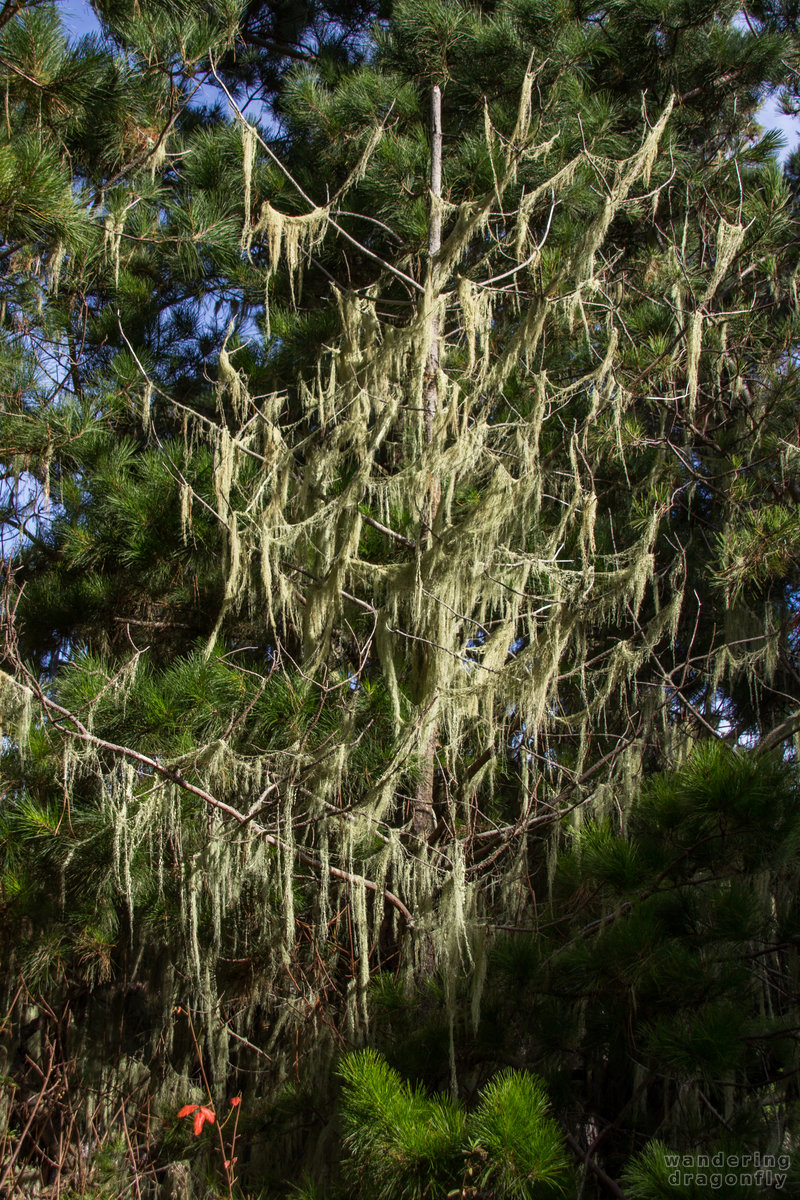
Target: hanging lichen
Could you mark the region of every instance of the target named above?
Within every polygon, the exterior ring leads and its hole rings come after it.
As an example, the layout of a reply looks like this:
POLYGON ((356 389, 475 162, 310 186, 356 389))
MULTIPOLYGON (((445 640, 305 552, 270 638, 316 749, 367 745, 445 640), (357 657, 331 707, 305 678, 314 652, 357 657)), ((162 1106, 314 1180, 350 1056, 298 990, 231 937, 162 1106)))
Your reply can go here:
POLYGON ((125 215, 124 211, 120 214, 109 212, 105 219, 105 235, 104 242, 106 251, 113 264, 115 286, 119 287, 120 259, 121 244, 125 222, 125 215))
POLYGON ((23 752, 29 734, 32 711, 32 698, 30 688, 19 683, 15 678, 0 669, 0 737, 13 736, 23 752))
MULTIPOLYGON (((93 700, 81 694, 72 720, 45 694, 36 713, 63 750, 59 788, 67 810, 82 790, 96 796, 109 841, 108 884, 134 936, 144 913, 179 907, 169 987, 174 1002, 185 987, 202 1011, 204 1048, 214 1080, 224 1080, 230 1050, 276 1058, 264 1067, 277 1080, 297 1071, 283 1043, 363 1036, 370 1020, 369 979, 387 960, 400 980, 441 974, 454 1065, 460 990, 467 976, 472 1022, 477 1027, 494 926, 536 922, 536 889, 551 886, 565 829, 579 829, 588 810, 627 815, 654 728, 682 754, 692 735, 677 734, 679 694, 671 656, 691 591, 680 522, 669 523, 694 486, 680 436, 704 405, 705 380, 729 369, 733 351, 708 328, 746 238, 741 222, 702 228, 647 226, 660 248, 651 280, 614 227, 650 214, 670 174, 658 164, 673 101, 617 161, 534 121, 535 71, 529 70, 507 122, 485 106, 485 194, 426 200, 443 229, 442 246, 426 264, 406 247, 391 261, 348 241, 361 270, 332 279, 341 197, 319 208, 298 192, 279 209, 253 199, 258 130, 242 119, 241 269, 256 297, 264 284, 299 303, 302 270, 322 243, 329 322, 307 355, 276 342, 237 355, 231 323, 219 349, 216 375, 194 409, 176 395, 173 412, 184 439, 168 473, 184 548, 205 556, 208 622, 191 626, 172 687, 193 699, 177 732, 167 667, 134 648, 130 670, 98 675, 93 700), (433 762, 431 822, 424 837, 414 821, 420 775, 433 762), (651 348, 636 303, 661 306, 651 348), (285 352, 293 366, 275 385, 272 369, 285 352), (720 353, 715 375, 705 373, 711 344, 720 353)), ((711 689, 777 672, 777 630, 731 605, 731 645, 716 645, 701 668, 711 689)), ((141 425, 152 447, 171 401, 148 381, 141 392, 141 425)), ((22 732, 31 694, 0 675, 0 709, 22 732)), ((142 605, 128 631, 176 636, 169 613, 142 605)), ((119 284, 124 215, 105 217, 105 249, 119 284)), ((346 188, 368 177, 382 127, 369 136, 346 188)), ((180 554, 158 568, 190 591, 180 554)))
POLYGON ((263 201, 257 221, 248 227, 244 242, 245 248, 249 251, 256 240, 261 240, 266 243, 269 259, 267 280, 277 271, 280 263, 284 261, 287 269, 293 302, 297 300, 301 288, 303 260, 305 255, 310 254, 324 235, 329 220, 329 208, 318 207, 305 214, 293 215, 283 213, 273 207, 269 201, 263 201))
POLYGON ((52 295, 57 295, 61 278, 62 270, 67 254, 67 250, 66 245, 60 240, 49 259, 48 268, 49 279, 48 283, 49 289, 52 295))
POLYGON ((257 131, 247 122, 243 120, 241 124, 243 163, 243 176, 244 184, 243 191, 244 213, 244 221, 241 239, 242 249, 249 250, 252 241, 251 220, 252 192, 252 175, 256 157, 257 143, 257 131))
POLYGON ((236 420, 240 425, 245 422, 250 402, 246 381, 242 374, 233 367, 230 356, 227 350, 227 338, 219 353, 219 380, 218 395, 221 402, 226 398, 230 400, 236 420))

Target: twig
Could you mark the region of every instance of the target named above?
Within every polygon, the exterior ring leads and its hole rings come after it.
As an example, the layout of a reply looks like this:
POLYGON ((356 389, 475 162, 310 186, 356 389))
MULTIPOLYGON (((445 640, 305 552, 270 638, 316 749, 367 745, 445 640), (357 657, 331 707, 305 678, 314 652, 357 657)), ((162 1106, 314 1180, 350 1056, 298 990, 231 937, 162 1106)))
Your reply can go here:
MULTIPOLYGON (((278 156, 261 136, 258 130, 250 126, 233 97, 218 74, 212 60, 212 73, 225 94, 234 113, 243 122, 254 129, 257 140, 311 209, 315 211, 318 207, 304 190, 278 156)), ((376 254, 353 237, 326 211, 326 221, 346 240, 361 252, 420 293, 425 294, 424 286, 386 260, 376 254)))
POLYGON ((22 1146, 35 1118, 47 1089, 54 1065, 55 1053, 55 1045, 50 1048, 50 1056, 47 1069, 42 1084, 27 1122, 21 1133, 16 1145, 5 1168, 0 1176, 0 1195, 6 1181, 12 1170, 15 1162, 20 1153, 22 1146))
MULTIPOLYGON (((165 766, 156 759, 131 748, 108 741, 90 732, 74 714, 47 696, 42 690, 38 682, 19 659, 11 653, 7 642, 6 649, 18 669, 28 679, 28 685, 56 730, 96 748, 140 764, 159 776, 201 799, 211 807, 223 813, 240 825, 250 823, 253 830, 271 846, 285 850, 285 844, 245 813, 221 800, 206 789, 190 782, 179 772, 165 766)), ((326 868, 332 877, 354 884, 358 884, 375 893, 380 895, 404 917, 409 927, 413 928, 414 920, 407 906, 389 890, 380 888, 374 881, 330 865, 326 868)), ((313 855, 295 846, 294 854, 302 862, 317 870, 322 869, 322 864, 313 855)), ((17 686, 22 687, 19 681, 8 676, 17 686)))
POLYGON ((405 546, 411 549, 417 549, 417 544, 412 540, 384 525, 371 516, 362 512, 360 515, 363 522, 380 532, 396 541, 397 543, 405 546))
POLYGON ((591 1155, 591 1148, 584 1151, 577 1140, 568 1130, 563 1129, 566 1142, 576 1155, 595 1175, 618 1200, 626 1200, 626 1194, 622 1189, 599 1165, 591 1155))

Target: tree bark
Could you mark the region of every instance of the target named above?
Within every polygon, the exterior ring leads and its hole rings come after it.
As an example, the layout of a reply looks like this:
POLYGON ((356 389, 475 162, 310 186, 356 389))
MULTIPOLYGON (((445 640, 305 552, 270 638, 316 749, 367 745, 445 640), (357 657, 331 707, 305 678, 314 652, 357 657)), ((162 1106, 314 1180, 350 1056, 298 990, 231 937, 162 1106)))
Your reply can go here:
MULTIPOLYGON (((435 304, 437 289, 434 261, 441 247, 441 211, 439 203, 442 183, 442 128, 441 87, 434 85, 431 97, 431 166, 430 173, 431 213, 429 235, 429 302, 435 304)), ((422 774, 417 786, 413 819, 413 829, 420 838, 429 838, 436 825, 433 802, 435 759, 439 728, 435 722, 429 735, 422 762, 422 774)), ((425 441, 428 446, 433 442, 434 424, 439 405, 438 382, 440 329, 438 314, 434 306, 430 319, 430 345, 425 368, 425 441)), ((440 500, 441 482, 437 472, 431 475, 423 508, 420 535, 421 550, 430 545, 433 525, 440 500)), ((425 645, 419 671, 424 681, 430 673, 429 657, 431 650, 425 645)))

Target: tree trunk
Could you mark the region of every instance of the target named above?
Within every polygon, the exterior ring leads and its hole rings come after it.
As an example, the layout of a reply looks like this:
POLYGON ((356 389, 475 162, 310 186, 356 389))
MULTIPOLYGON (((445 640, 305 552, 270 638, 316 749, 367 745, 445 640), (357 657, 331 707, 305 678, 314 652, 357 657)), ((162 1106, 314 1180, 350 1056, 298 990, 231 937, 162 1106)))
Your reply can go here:
MULTIPOLYGON (((440 205, 442 173, 442 131, 441 88, 435 84, 431 98, 431 168, 430 173, 431 213, 429 237, 429 280, 433 297, 437 292, 434 261, 441 247, 441 212, 440 205)), ((436 824, 433 803, 434 775, 438 728, 435 722, 430 730, 422 764, 422 774, 417 787, 413 823, 415 833, 422 838, 429 838, 436 824)), ((426 387, 425 398, 425 441, 428 446, 433 441, 434 421, 438 409, 439 327, 438 314, 434 308, 430 320, 430 343, 425 372, 426 387)), ((423 508, 420 536, 421 550, 430 545, 433 525, 440 500, 441 482, 438 473, 434 473, 429 481, 428 492, 423 508)), ((420 675, 424 679, 430 675, 429 659, 432 648, 423 646, 420 675)))

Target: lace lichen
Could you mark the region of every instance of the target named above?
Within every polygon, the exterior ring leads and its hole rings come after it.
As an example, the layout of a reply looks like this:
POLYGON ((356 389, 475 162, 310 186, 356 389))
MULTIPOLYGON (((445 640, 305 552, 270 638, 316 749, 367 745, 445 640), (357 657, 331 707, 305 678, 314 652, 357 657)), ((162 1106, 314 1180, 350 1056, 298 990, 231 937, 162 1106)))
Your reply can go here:
MULTIPOLYGON (((654 179, 672 100, 630 155, 617 163, 582 150, 564 163, 561 139, 535 141, 532 106, 535 72, 527 72, 510 135, 485 120, 493 175, 486 195, 456 204, 430 197, 444 228, 443 245, 402 294, 397 272, 378 266, 369 287, 331 283, 336 329, 283 391, 260 396, 254 381, 269 373, 269 352, 250 378, 229 327, 219 352, 215 416, 184 413, 182 473, 174 472, 183 543, 203 542, 199 513, 219 526, 216 610, 204 650, 208 668, 261 646, 262 660, 241 669, 241 702, 220 699, 215 732, 140 767, 109 767, 109 753, 64 734, 63 789, 67 797, 89 773, 98 783, 113 848, 113 880, 132 929, 138 909, 137 864, 146 857, 162 894, 179 892, 183 974, 203 1002, 210 1069, 223 1076, 230 1042, 270 1014, 258 1051, 271 1056, 288 1026, 319 1021, 324 989, 338 990, 347 1036, 362 1038, 369 1022, 368 985, 375 966, 389 959, 400 980, 442 972, 453 1062, 458 986, 468 975, 472 1022, 477 1028, 493 924, 536 919, 531 860, 541 853, 541 889, 552 884, 564 828, 583 821, 583 804, 625 815, 638 782, 652 727, 677 740, 670 709, 676 688, 657 654, 675 644, 687 576, 682 545, 664 565, 664 517, 677 502, 662 416, 636 426, 640 345, 628 330, 625 267, 616 270, 613 222, 638 204, 654 179), (226 1016, 216 971, 223 960, 257 964, 226 1016), (426 838, 413 825, 417 782, 433 759, 433 819, 426 838), (549 252, 547 229, 579 189, 583 209, 557 254, 549 252), (194 453, 213 451, 210 489, 191 474, 194 453), (618 523, 606 479, 634 494, 618 523), (600 743, 615 746, 602 779, 588 780, 600 743), (275 705, 249 723, 263 696, 275 705), (223 648, 235 616, 247 621, 223 648)), ((703 289, 692 292, 681 269, 690 253, 688 232, 664 251, 660 297, 671 343, 660 379, 671 405, 699 406, 704 324, 744 242, 745 228, 722 220, 707 237, 715 262, 703 289)), ((284 276, 297 302, 302 268, 338 219, 333 205, 290 216, 264 201, 253 219, 257 131, 243 120, 243 269, 284 276)), ((776 670, 776 631, 762 627, 757 645, 715 651, 709 682, 776 670)), ((12 721, 27 698, 0 673, 0 710, 12 721)), ((105 245, 119 280, 122 219, 107 216, 105 245)), ((378 130, 352 176, 365 176, 378 130)), ((152 390, 142 396, 142 424, 150 421, 152 390)), ((269 1066, 276 1078, 293 1068, 284 1058, 269 1066)))

